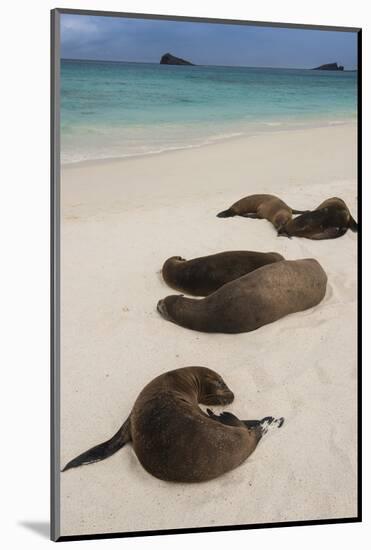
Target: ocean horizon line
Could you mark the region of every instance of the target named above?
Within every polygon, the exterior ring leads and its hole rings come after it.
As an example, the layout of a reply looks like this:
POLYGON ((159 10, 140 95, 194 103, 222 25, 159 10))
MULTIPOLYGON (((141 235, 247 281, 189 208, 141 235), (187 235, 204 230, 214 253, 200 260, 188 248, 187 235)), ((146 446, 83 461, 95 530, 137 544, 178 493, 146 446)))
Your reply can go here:
MULTIPOLYGON (((181 65, 181 67, 186 67, 190 68, 195 67, 201 67, 212 68, 216 67, 225 68, 235 68, 256 69, 279 70, 294 70, 292 71, 301 70, 307 71, 315 70, 319 70, 314 68, 302 67, 276 67, 266 66, 226 65, 204 64, 194 64, 192 65, 181 65)), ((60 59, 61 61, 84 62, 99 63, 126 64, 132 64, 155 65, 153 66, 161 65, 160 61, 156 62, 152 61, 134 61, 120 60, 98 59, 72 58, 65 58, 61 57, 60 59)), ((343 71, 336 71, 330 70, 326 72, 332 73, 337 72, 357 72, 359 68, 349 69, 344 68, 343 71)), ((173 65, 165 65, 168 66, 175 66, 173 65)))

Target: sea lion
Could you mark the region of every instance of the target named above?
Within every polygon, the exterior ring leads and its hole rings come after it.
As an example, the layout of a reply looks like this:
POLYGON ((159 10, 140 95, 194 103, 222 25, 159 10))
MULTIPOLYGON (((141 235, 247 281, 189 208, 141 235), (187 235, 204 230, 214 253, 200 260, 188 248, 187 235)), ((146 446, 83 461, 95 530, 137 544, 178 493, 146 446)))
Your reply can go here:
POLYGON ((203 367, 186 367, 167 372, 155 378, 140 393, 127 420, 111 439, 90 449, 68 463, 63 471, 85 464, 99 461, 112 455, 130 441, 140 462, 147 472, 162 480, 180 482, 200 482, 210 480, 237 467, 253 452, 262 436, 268 429, 281 427, 284 418, 267 417, 262 420, 242 421, 231 413, 225 412, 218 416, 208 409, 206 413, 201 410, 197 403, 208 405, 225 405, 233 402, 234 396, 220 375, 210 369, 203 367))
POLYGON ((279 229, 292 219, 292 214, 301 214, 306 211, 301 211, 290 208, 286 203, 276 196, 267 194, 254 194, 241 199, 233 204, 230 208, 217 214, 217 217, 225 218, 226 217, 239 216, 251 218, 266 219, 272 223, 276 229, 279 229))
POLYGON ((158 302, 157 309, 164 318, 189 329, 206 332, 238 333, 252 331, 262 326, 277 320, 286 315, 307 309, 316 305, 322 300, 325 295, 327 280, 326 274, 319 263, 314 259, 304 259, 293 261, 285 260, 264 266, 238 279, 226 284, 208 297, 201 299, 186 298, 180 295, 170 295, 158 302))
POLYGON ((212 293, 225 284, 242 276, 264 265, 284 260, 283 256, 277 253, 272 252, 268 253, 248 251, 228 251, 188 260, 186 260, 178 256, 174 256, 166 260, 162 269, 162 275, 166 283, 171 287, 182 292, 197 296, 206 296, 212 293))
POLYGON ((343 236, 349 228, 354 232, 358 232, 358 225, 352 216, 345 202, 337 196, 326 200, 319 205, 315 210, 305 213, 290 221, 285 225, 278 229, 278 235, 291 237, 294 236, 317 240, 337 238, 343 236))

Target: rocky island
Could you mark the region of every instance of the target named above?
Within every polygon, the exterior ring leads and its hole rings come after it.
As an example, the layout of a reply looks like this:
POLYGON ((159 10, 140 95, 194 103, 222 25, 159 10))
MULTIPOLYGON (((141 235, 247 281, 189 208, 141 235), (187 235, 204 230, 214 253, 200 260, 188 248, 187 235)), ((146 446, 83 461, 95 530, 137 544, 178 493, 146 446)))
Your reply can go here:
POLYGON ((325 64, 318 67, 316 67, 312 70, 326 70, 339 71, 343 71, 345 66, 339 65, 336 63, 327 63, 329 64, 325 64))
POLYGON ((166 53, 161 57, 160 64, 175 65, 188 65, 193 66, 194 64, 188 61, 181 58, 176 57, 169 53, 166 53))

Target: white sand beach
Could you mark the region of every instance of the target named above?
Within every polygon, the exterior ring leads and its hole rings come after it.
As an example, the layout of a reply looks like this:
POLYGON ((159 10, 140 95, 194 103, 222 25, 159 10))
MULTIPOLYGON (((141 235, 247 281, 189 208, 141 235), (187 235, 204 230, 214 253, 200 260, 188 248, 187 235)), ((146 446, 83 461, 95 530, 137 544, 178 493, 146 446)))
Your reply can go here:
POLYGON ((338 196, 346 201, 355 219, 357 194, 356 179, 356 124, 344 124, 283 132, 275 131, 250 137, 242 137, 202 147, 126 159, 65 165, 61 173, 61 466, 90 447, 111 437, 125 420, 140 390, 154 377, 170 369, 191 365, 204 365, 219 372, 235 394, 235 401, 225 409, 246 420, 272 415, 286 417, 283 428, 267 436, 243 465, 218 479, 196 485, 165 483, 149 475, 139 464, 130 443, 106 461, 61 473, 61 535, 73 535, 353 517, 356 513, 356 431, 357 234, 349 231, 340 239, 320 241, 279 237, 269 221, 238 218, 220 219, 215 215, 243 196, 255 193, 275 193, 295 209, 313 209, 327 197, 338 196), (288 317, 249 333, 233 335, 196 333, 166 321, 156 311, 157 300, 175 292, 162 281, 160 270, 165 259, 176 254, 188 259, 227 250, 277 251, 288 259, 316 258, 329 275, 326 299, 315 308, 288 317))

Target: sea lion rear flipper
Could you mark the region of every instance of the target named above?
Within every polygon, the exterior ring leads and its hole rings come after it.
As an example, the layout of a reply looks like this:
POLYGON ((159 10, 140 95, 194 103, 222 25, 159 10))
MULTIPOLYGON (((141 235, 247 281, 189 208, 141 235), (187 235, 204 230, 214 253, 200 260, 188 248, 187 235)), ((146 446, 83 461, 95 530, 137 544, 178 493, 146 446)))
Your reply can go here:
POLYGON ((260 426, 261 422, 260 420, 244 420, 243 422, 248 429, 253 429, 257 427, 258 426, 260 426))
POLYGON ((232 217, 236 215, 235 214, 231 209, 227 209, 227 210, 219 212, 217 215, 217 217, 224 218, 228 217, 232 217))
POLYGON ((116 452, 131 440, 130 425, 130 415, 121 427, 111 439, 103 443, 96 445, 78 456, 72 460, 63 468, 62 472, 80 466, 100 461, 110 456, 116 452))
POLYGON ((357 223, 352 216, 350 216, 349 223, 349 229, 354 232, 358 232, 358 225, 357 223))
MULTIPOLYGON (((253 428, 259 433, 260 433, 260 437, 268 433, 269 431, 281 428, 284 422, 284 418, 283 417, 277 418, 270 416, 268 416, 257 422, 259 423, 253 428)), ((244 421, 245 423, 250 421, 244 421)))

